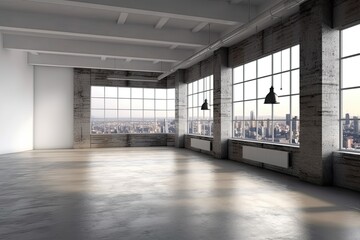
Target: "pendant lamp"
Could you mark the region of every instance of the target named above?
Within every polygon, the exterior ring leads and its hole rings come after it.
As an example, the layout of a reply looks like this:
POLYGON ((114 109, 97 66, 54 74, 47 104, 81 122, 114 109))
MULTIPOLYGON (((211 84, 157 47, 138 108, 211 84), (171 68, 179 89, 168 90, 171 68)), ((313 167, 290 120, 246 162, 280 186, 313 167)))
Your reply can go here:
POLYGON ((208 105, 207 99, 205 99, 204 102, 201 107, 201 110, 209 110, 208 105))
POLYGON ((278 96, 277 95, 274 91, 273 85, 272 87, 271 85, 270 91, 266 96, 264 103, 265 104, 279 104, 278 100, 278 96))

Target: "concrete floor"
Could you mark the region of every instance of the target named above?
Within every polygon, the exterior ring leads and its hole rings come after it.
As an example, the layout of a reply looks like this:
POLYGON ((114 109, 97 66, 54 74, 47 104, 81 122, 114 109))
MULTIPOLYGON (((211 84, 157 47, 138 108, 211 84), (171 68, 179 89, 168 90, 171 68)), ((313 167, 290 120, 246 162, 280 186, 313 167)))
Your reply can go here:
POLYGON ((189 239, 193 240, 262 239, 334 239, 338 240, 353 239, 360 239, 360 193, 329 187, 321 187, 301 182, 295 178, 227 160, 217 160, 207 156, 183 149, 167 148, 123 148, 118 149, 67 150, 61 151, 34 151, 0 156, 0 239, 8 240, 47 239, 70 239, 83 240, 115 239, 138 240, 147 239, 166 240, 189 239))

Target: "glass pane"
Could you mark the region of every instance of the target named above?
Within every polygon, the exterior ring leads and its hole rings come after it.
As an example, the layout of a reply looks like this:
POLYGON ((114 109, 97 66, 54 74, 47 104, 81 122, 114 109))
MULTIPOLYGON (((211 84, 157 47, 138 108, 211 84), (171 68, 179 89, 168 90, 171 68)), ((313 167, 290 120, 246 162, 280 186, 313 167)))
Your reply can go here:
POLYGON ((117 98, 117 87, 105 87, 105 97, 108 98, 117 98))
POLYGON ((254 81, 245 82, 244 85, 244 89, 245 87, 244 91, 245 93, 244 100, 252 99, 256 99, 256 80, 252 80, 254 81))
POLYGON ((198 106, 198 94, 194 94, 193 97, 193 106, 196 107, 198 106))
POLYGON ((301 67, 300 66, 300 47, 301 46, 297 45, 291 48, 291 61, 292 69, 297 68, 301 67))
POLYGON ((243 102, 237 102, 239 103, 234 103, 233 106, 233 119, 236 120, 243 120, 243 102))
POLYGON ((359 89, 355 89, 343 90, 342 93, 342 118, 346 117, 345 116, 345 114, 349 114, 350 118, 354 118, 354 116, 360 116, 360 108, 358 103, 358 99, 360 95, 360 87, 359 89))
POLYGON ((161 119, 166 119, 166 111, 156 111, 156 119, 159 121, 163 120, 161 119))
POLYGON ((192 120, 193 118, 193 112, 192 114, 193 110, 194 109, 190 108, 188 110, 188 120, 192 120))
POLYGON ((286 121, 274 121, 274 142, 280 143, 284 143, 286 144, 290 143, 290 134, 289 127, 286 125, 286 121))
POLYGON ((204 102, 204 97, 203 93, 199 93, 198 95, 198 99, 199 103, 198 101, 198 106, 201 106, 204 102))
POLYGON ((355 54, 360 53, 360 43, 359 45, 360 39, 360 25, 357 25, 350 28, 348 28, 342 31, 342 55, 343 57, 355 54))
POLYGON ((144 109, 154 109, 155 107, 155 101, 153 100, 144 100, 144 109))
POLYGON ((210 77, 206 77, 205 80, 206 81, 205 84, 205 89, 203 90, 210 90, 211 88, 211 77, 209 76, 210 77))
POLYGON ((193 87, 193 93, 197 93, 198 91, 198 81, 194 81, 196 82, 193 82, 192 87, 193 85, 192 89, 193 87))
POLYGON ((204 95, 203 97, 205 100, 206 98, 209 105, 212 104, 212 100, 210 96, 210 91, 206 91, 208 92, 204 92, 204 95))
POLYGON ((248 101, 244 102, 245 114, 245 120, 249 119, 252 120, 256 120, 256 100, 254 101, 248 101))
POLYGON ((264 120, 271 119, 272 108, 272 104, 264 104, 264 100, 262 99, 263 100, 258 100, 258 120, 264 120))
POLYGON ((102 98, 91 98, 91 107, 92 109, 96 108, 100 109, 104 109, 104 99, 102 98))
POLYGON ((153 121, 155 118, 155 111, 153 111, 145 110, 144 113, 144 120, 147 121, 152 119, 153 121))
POLYGON ((360 86, 360 56, 355 56, 357 57, 353 57, 342 60, 342 88, 346 88, 351 87, 360 86))
POLYGON ((149 99, 154 99, 155 97, 155 90, 151 88, 144 88, 144 98, 149 99))
POLYGON ((118 119, 121 121, 130 121, 130 110, 118 110, 118 119))
POLYGON ((188 84, 187 83, 188 89, 188 95, 192 94, 193 92, 192 85, 193 87, 192 83, 188 84))
POLYGON ((156 101, 155 105, 157 110, 166 110, 166 100, 154 100, 156 101))
POLYGON ((233 69, 233 81, 234 85, 236 83, 243 82, 243 66, 240 66, 233 69))
POLYGON ((273 73, 275 74, 281 72, 281 52, 281 51, 274 54, 273 55, 273 73))
POLYGON ((175 111, 171 110, 169 111, 167 111, 167 119, 170 120, 175 120, 175 111))
POLYGON ((258 98, 265 98, 268 93, 269 93, 272 82, 271 83, 272 78, 270 77, 266 77, 264 78, 258 79, 258 98))
POLYGON ((204 91, 204 81, 205 80, 201 79, 197 81, 199 82, 198 85, 198 91, 200 92, 204 91))
POLYGON ((273 85, 275 93, 279 96, 289 95, 290 93, 290 72, 286 72, 286 73, 275 75, 274 76, 273 81, 273 85))
POLYGON ((198 107, 194 108, 193 109, 193 119, 198 119, 198 115, 199 109, 198 107))
POLYGON ((290 97, 278 97, 280 104, 275 104, 273 105, 274 111, 274 119, 279 119, 281 120, 286 119, 286 114, 290 114, 290 97))
POLYGON ((170 88, 172 89, 167 89, 167 99, 175 99, 175 88, 170 88))
POLYGON ((131 88, 131 97, 134 98, 143 98, 143 88, 131 88))
POLYGON ((104 110, 91 110, 91 119, 94 120, 103 120, 105 115, 104 114, 104 110))
POLYGON ((118 94, 119 98, 130 98, 130 88, 123 87, 119 87, 118 90, 118 94))
POLYGON ((286 49, 282 51, 282 71, 286 71, 290 69, 290 48, 288 49, 286 49))
POLYGON ((105 120, 117 120, 117 110, 105 110, 105 120))
POLYGON ((123 121, 125 122, 119 122, 118 124, 118 128, 117 126, 118 133, 127 134, 127 133, 131 133, 133 130, 132 123, 128 121, 123 121))
POLYGON ((117 109, 117 99, 105 99, 105 109, 117 109))
POLYGON ((360 150, 360 143, 358 138, 359 130, 359 120, 357 117, 353 120, 347 121, 345 120, 341 121, 342 131, 343 132, 342 137, 342 148, 350 150, 360 150))
POLYGON ((193 96, 191 95, 189 96, 188 97, 188 105, 189 109, 191 107, 193 107, 193 101, 192 103, 193 96))
POLYGON ((299 144, 300 130, 300 122, 293 119, 292 122, 292 142, 290 143, 295 144, 299 144))
POLYGON ((131 113, 132 121, 138 121, 143 119, 143 111, 141 110, 131 110, 131 113))
POLYGON ((132 99, 131 102, 131 109, 143 109, 143 100, 137 99, 132 99))
POLYGON ((175 100, 167 100, 167 109, 170 110, 175 110, 175 100))
POLYGON ((118 108, 121 109, 130 109, 130 99, 119 99, 118 102, 118 108))
POLYGON ((300 82, 300 78, 299 74, 300 76, 299 70, 296 70, 291 72, 292 76, 291 74, 291 94, 298 94, 300 89, 300 85, 299 87, 300 82))
POLYGON ((213 83, 214 85, 213 75, 211 75, 210 78, 210 89, 213 89, 214 87, 213 83))
POLYGON ((272 121, 269 119, 266 120, 258 121, 258 140, 265 141, 272 141, 272 133, 271 135, 272 127, 272 121))
POLYGON ((104 122, 102 118, 101 120, 99 120, 91 122, 91 134, 103 134, 105 129, 104 128, 104 122))
POLYGON ((243 84, 241 83, 242 84, 237 84, 233 86, 233 101, 238 101, 243 100, 243 84))
POLYGON ((166 99, 167 89, 156 89, 155 98, 158 99, 166 99))
POLYGON ((250 121, 244 121, 245 138, 252 139, 257 139, 257 134, 256 121, 252 120, 248 120, 250 121))
POLYGON ((252 61, 254 62, 251 62, 247 64, 245 64, 245 69, 244 67, 245 75, 245 79, 243 80, 248 80, 255 79, 256 77, 256 61, 252 61))
POLYGON ((104 87, 92 86, 91 89, 91 97, 104 97, 104 87))
POLYGON ((272 73, 272 55, 265 57, 258 60, 258 77, 261 77, 269 75, 272 73))
POLYGON ((300 112, 299 110, 300 106, 299 99, 299 95, 292 96, 292 100, 291 98, 292 104, 291 102, 292 106, 292 117, 297 119, 298 121, 300 118, 300 112))
POLYGON ((236 138, 244 138, 244 136, 243 131, 244 133, 243 124, 244 126, 243 121, 234 121, 233 124, 233 137, 236 138))

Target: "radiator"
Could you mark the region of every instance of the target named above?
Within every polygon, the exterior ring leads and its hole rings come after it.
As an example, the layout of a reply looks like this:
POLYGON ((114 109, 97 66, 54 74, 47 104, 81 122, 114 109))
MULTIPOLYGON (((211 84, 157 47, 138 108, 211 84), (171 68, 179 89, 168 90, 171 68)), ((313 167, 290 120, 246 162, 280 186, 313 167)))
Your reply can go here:
POLYGON ((255 147, 243 146, 243 158, 263 163, 281 167, 286 168, 290 167, 289 166, 289 153, 284 151, 273 150, 260 148, 255 147))
POLYGON ((207 151, 211 151, 211 142, 206 140, 197 139, 193 138, 191 138, 191 142, 190 146, 194 148, 195 148, 207 151))

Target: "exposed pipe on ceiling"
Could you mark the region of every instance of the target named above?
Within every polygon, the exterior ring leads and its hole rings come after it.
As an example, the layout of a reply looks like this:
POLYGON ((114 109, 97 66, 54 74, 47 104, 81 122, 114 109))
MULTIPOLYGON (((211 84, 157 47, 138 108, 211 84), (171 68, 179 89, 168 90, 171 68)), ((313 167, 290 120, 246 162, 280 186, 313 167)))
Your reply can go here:
POLYGON ((248 33, 255 30, 260 31, 266 28, 268 23, 275 18, 280 18, 285 15, 287 11, 301 4, 308 0, 284 0, 263 12, 247 23, 232 31, 226 34, 222 37, 216 41, 210 44, 186 59, 175 65, 171 69, 171 70, 162 74, 158 78, 158 80, 165 78, 179 69, 187 67, 192 65, 198 62, 208 55, 221 47, 230 45, 236 41, 238 41, 244 36, 248 33))

